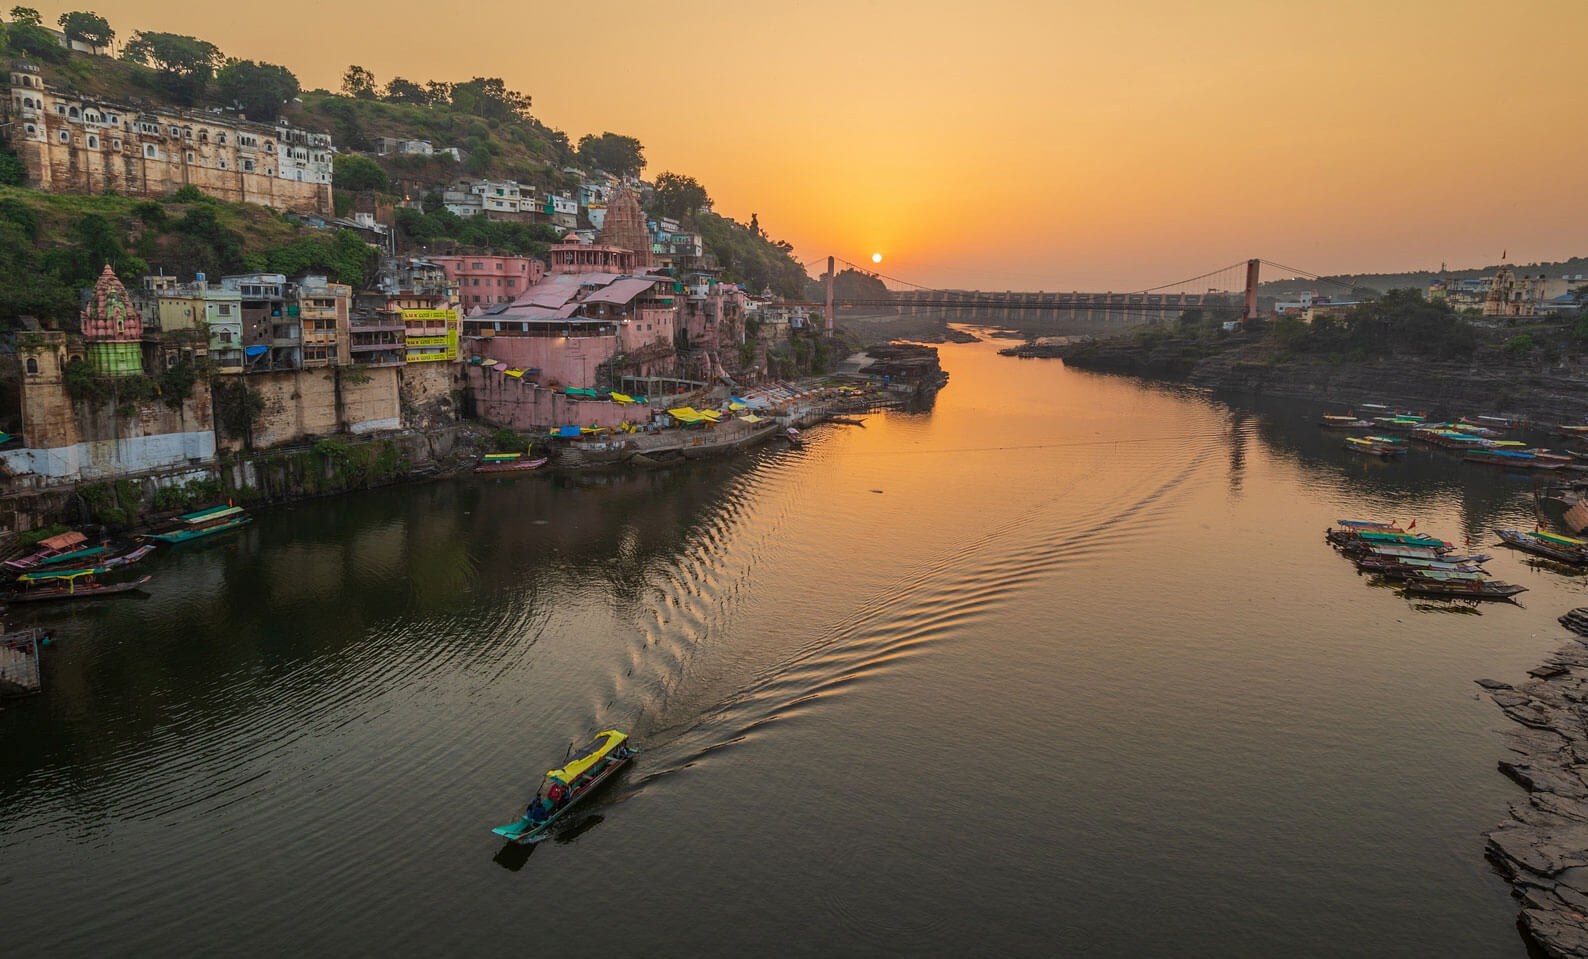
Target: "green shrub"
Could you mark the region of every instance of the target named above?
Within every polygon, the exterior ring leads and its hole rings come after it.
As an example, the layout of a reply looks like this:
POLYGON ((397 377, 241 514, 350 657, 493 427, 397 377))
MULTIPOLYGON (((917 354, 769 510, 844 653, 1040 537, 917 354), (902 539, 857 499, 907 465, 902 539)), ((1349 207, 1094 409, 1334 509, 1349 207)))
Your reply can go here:
POLYGON ((17 545, 24 547, 34 546, 42 540, 67 532, 72 528, 64 524, 54 524, 42 528, 19 533, 16 538, 17 545))

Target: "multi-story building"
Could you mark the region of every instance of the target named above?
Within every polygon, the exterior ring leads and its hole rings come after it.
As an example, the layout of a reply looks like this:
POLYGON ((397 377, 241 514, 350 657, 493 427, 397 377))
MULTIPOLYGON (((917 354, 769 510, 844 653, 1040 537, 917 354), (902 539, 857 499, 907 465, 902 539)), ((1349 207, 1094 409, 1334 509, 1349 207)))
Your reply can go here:
POLYGON ((460 178, 449 185, 443 193, 443 203, 448 210, 461 217, 482 216, 493 219, 528 222, 534 217, 535 203, 532 194, 527 196, 520 184, 512 180, 460 178))
POLYGON ((302 365, 302 343, 301 326, 297 317, 288 313, 287 306, 288 293, 286 277, 281 274, 257 273, 222 277, 221 283, 224 288, 237 291, 241 297, 243 351, 245 367, 250 371, 287 370, 300 369, 302 365))
POLYGON ((323 276, 303 276, 294 285, 297 303, 296 307, 302 332, 302 368, 346 365, 350 353, 350 317, 351 287, 345 284, 333 283, 323 276))
POLYGON ((567 229, 575 229, 578 225, 578 214, 579 206, 577 200, 571 197, 547 193, 542 202, 541 211, 545 216, 549 217, 552 224, 567 229))
POLYGON ((239 373, 243 371, 242 299, 240 291, 210 284, 201 272, 192 283, 182 283, 170 276, 145 276, 136 299, 142 299, 146 333, 151 326, 164 333, 180 333, 191 331, 205 343, 203 349, 196 345, 189 347, 195 356, 206 352, 219 373, 239 373))
POLYGON ((331 213, 332 147, 329 135, 284 125, 252 122, 230 114, 164 107, 147 108, 84 96, 47 86, 33 66, 19 63, 10 70, 10 88, 0 125, 25 168, 27 186, 51 192, 103 193, 111 190, 130 196, 164 197, 187 185, 224 200, 256 203, 280 209, 325 215, 331 213))
POLYGON ((465 313, 477 307, 483 309, 494 304, 511 302, 545 275, 545 264, 538 259, 526 257, 478 255, 430 256, 430 261, 442 267, 448 280, 457 288, 458 299, 465 313))
POLYGON ((443 267, 429 259, 392 257, 383 259, 377 288, 357 295, 352 319, 350 352, 354 362, 375 365, 401 365, 407 363, 458 359, 459 322, 456 307, 456 290, 443 267))

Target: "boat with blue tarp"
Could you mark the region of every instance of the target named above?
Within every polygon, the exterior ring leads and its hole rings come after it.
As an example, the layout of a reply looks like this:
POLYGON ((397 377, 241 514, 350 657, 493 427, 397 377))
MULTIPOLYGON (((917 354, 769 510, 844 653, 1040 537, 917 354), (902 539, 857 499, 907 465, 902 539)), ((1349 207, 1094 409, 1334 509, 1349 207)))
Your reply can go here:
POLYGON ((528 844, 539 842, 548 836, 551 829, 577 803, 630 762, 637 751, 624 732, 615 729, 598 732, 591 741, 571 753, 560 768, 549 770, 522 818, 514 823, 493 828, 492 832, 513 843, 528 844))

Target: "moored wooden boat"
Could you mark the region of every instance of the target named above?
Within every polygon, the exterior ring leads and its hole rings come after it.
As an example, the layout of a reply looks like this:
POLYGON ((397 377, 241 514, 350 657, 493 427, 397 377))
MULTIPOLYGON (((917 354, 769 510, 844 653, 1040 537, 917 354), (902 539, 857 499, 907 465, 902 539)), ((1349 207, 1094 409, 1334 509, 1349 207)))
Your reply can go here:
POLYGON ((1509 529, 1494 529, 1495 534, 1507 545, 1561 562, 1574 565, 1588 565, 1588 540, 1537 531, 1527 532, 1509 529))
POLYGON ((10 603, 61 600, 79 600, 141 592, 141 588, 151 577, 146 575, 134 581, 114 584, 99 584, 95 577, 107 571, 103 566, 93 568, 24 574, 16 581, 25 588, 7 593, 0 597, 10 603))
POLYGON ((552 828, 575 805, 630 762, 638 749, 628 742, 627 734, 615 729, 600 731, 591 742, 573 752, 560 768, 548 771, 541 789, 536 794, 524 816, 514 823, 493 828, 492 832, 516 844, 531 844, 546 838, 552 828))
POLYGON ((473 470, 477 473, 494 473, 532 471, 540 468, 548 462, 548 458, 528 459, 525 454, 487 454, 473 470))
POLYGON ((1507 431, 1518 429, 1522 424, 1517 418, 1479 415, 1477 416, 1464 416, 1459 419, 1462 424, 1494 430, 1507 431))
POLYGON ((1345 449, 1363 455, 1382 457, 1389 457, 1401 454, 1405 454, 1408 450, 1406 446, 1394 440, 1389 440, 1385 438, 1368 436, 1370 437, 1347 437, 1343 444, 1345 449))
POLYGON ((1436 538, 1408 532, 1383 532, 1371 530, 1342 530, 1332 529, 1325 532, 1330 542, 1348 551, 1364 551, 1373 546, 1388 545, 1423 547, 1447 552, 1455 548, 1452 544, 1436 538))
POLYGON ((242 508, 228 505, 197 511, 179 516, 179 525, 160 531, 145 534, 144 538, 174 544, 180 543, 234 529, 253 520, 242 508))
POLYGON ((1479 600, 1508 600, 1520 593, 1527 591, 1527 587, 1498 581, 1437 580, 1417 577, 1404 580, 1401 584, 1402 591, 1409 595, 1414 595, 1479 600))
POLYGON ((1372 428, 1374 424, 1367 420, 1359 418, 1353 415, 1338 415, 1324 414, 1320 425, 1326 428, 1349 429, 1361 429, 1372 428))
MULTIPOLYGON (((1532 454, 1524 452, 1489 448, 1467 450, 1463 456, 1463 461, 1493 465, 1505 466, 1518 469, 1529 469, 1540 468, 1535 462, 1532 454)), ((1558 465, 1552 467, 1559 469, 1558 465)))
POLYGON ((81 548, 87 543, 87 537, 83 532, 72 531, 41 540, 36 544, 33 552, 21 557, 5 561, 4 566, 17 571, 25 571, 36 567, 50 559, 81 548))
POLYGON ((1424 426, 1424 420, 1421 416, 1401 415, 1383 417, 1375 417, 1373 423, 1375 427, 1395 431, 1407 432, 1424 426))

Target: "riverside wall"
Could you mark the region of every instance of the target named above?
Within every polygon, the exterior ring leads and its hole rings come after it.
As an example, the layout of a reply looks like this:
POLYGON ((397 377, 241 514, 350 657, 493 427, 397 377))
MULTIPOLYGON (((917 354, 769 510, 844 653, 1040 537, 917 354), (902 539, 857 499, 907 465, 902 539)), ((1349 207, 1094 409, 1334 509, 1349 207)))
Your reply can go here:
POLYGON ((621 405, 611 401, 570 398, 562 394, 482 366, 465 365, 464 378, 473 416, 494 426, 505 427, 524 432, 565 425, 616 427, 624 423, 644 424, 650 420, 651 408, 637 404, 621 405))

